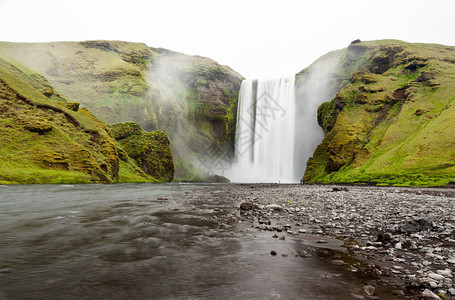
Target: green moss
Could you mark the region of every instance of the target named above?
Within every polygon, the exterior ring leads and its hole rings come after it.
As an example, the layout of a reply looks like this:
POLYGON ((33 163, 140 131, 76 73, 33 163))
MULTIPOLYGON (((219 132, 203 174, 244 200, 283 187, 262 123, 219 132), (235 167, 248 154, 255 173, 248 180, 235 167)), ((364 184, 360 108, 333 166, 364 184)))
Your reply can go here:
MULTIPOLYGON (((42 93, 42 89, 37 83, 37 76, 29 77, 33 75, 31 71, 18 64, 14 65, 0 58, 0 180, 2 184, 21 183, 25 184, 40 183, 72 183, 145 181, 150 182, 156 182, 155 178, 144 173, 131 158, 115 144, 105 124, 97 119, 85 108, 79 109, 79 103, 71 103, 64 98, 54 101, 42 93)), ((165 157, 172 162, 172 157, 165 157)))
POLYGON ((455 68, 451 62, 455 60, 455 48, 444 52, 439 45, 408 44, 395 41, 389 43, 379 42, 361 43, 363 54, 350 61, 351 65, 357 65, 357 69, 349 67, 341 62, 340 77, 351 77, 350 83, 340 90, 335 98, 331 102, 322 104, 318 111, 318 119, 326 134, 324 139, 308 162, 304 178, 306 182, 316 182, 373 183, 382 185, 439 186, 446 185, 455 173, 455 159, 453 147, 455 140, 454 126, 455 114, 454 102, 455 88, 452 83, 455 75, 455 68), (375 71, 375 75, 364 70, 375 71))
POLYGON ((135 160, 136 164, 141 168, 143 172, 159 181, 172 181, 174 178, 174 165, 170 146, 170 142, 166 134, 161 131, 156 131, 149 133, 142 130, 139 125, 132 122, 113 124, 110 128, 112 135, 116 138, 119 145, 127 154, 130 157, 135 160))
MULTIPOLYGON (((18 62, 33 69, 29 73, 36 74, 33 70, 45 75, 54 88, 50 100, 54 100, 60 93, 69 99, 77 100, 84 107, 90 110, 96 117, 109 124, 129 121, 133 121, 148 131, 161 130, 167 133, 172 141, 172 151, 183 159, 196 159, 213 144, 222 148, 226 141, 233 142, 235 132, 236 104, 242 76, 210 59, 198 56, 189 56, 163 49, 150 48, 143 44, 114 41, 90 41, 79 43, 75 42, 24 44, 0 42, 0 57, 18 62)), ((37 82, 45 78, 41 76, 35 78, 37 82)), ((182 174, 187 172, 177 167, 182 174)), ((49 89, 40 92, 49 93, 49 89)))

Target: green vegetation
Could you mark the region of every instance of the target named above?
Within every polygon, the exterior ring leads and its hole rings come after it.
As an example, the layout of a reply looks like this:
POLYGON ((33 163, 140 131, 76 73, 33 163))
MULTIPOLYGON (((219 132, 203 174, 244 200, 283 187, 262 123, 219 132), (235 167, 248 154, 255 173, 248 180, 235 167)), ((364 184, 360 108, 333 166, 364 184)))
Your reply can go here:
POLYGON ((174 177, 174 166, 170 146, 170 142, 166 134, 161 131, 156 131, 149 133, 142 130, 136 123, 130 122, 115 124, 109 127, 113 136, 124 151, 126 152, 127 156, 120 156, 120 158, 126 162, 129 162, 129 157, 135 160, 136 164, 147 174, 161 181, 172 181, 174 177))
POLYGON ((213 145, 222 150, 234 139, 237 99, 242 77, 234 71, 207 58, 196 56, 189 56, 163 49, 149 48, 145 44, 114 41, 88 41, 83 42, 33 43, 0 43, 0 56, 11 61, 19 62, 41 74, 63 95, 87 108, 99 119, 109 124, 132 121, 138 124, 147 131, 161 130, 169 135, 176 165, 176 177, 186 181, 199 176, 201 172, 193 162, 199 160, 201 154, 213 145))
MULTIPOLYGON (((154 177, 141 171, 133 160, 126 155, 116 144, 105 124, 97 119, 86 108, 79 108, 79 103, 69 102, 65 98, 55 91, 46 79, 15 61, 0 59, 0 184, 23 183, 79 183, 102 182, 161 181, 173 180, 168 176, 163 178, 159 177, 154 177), (126 160, 121 162, 120 157, 126 160)), ((167 163, 172 162, 172 157, 166 157, 167 163)))
POLYGON ((311 183, 373 183, 383 185, 428 186, 440 186, 448 184, 455 174, 455 132, 451 128, 455 126, 455 84, 455 48, 441 45, 411 44, 398 41, 373 41, 351 45, 342 51, 342 57, 337 80, 333 88, 339 92, 331 102, 323 103, 318 109, 318 121, 325 133, 325 138, 308 161, 304 181, 311 183))

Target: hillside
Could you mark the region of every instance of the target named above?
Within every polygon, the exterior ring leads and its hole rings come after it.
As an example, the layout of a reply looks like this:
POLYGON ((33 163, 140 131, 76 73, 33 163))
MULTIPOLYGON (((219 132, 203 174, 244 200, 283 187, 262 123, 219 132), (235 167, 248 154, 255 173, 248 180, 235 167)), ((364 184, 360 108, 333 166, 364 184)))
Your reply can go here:
POLYGON ((154 151, 155 164, 169 166, 165 174, 144 168, 134 159, 128 156, 112 137, 109 128, 101 121, 96 118, 85 108, 79 108, 79 103, 69 101, 54 89, 44 77, 15 61, 0 59, 0 184, 17 183, 56 183, 125 182, 151 182, 172 180, 173 172, 172 158, 170 153, 169 142, 163 133, 158 141, 149 141, 147 145, 151 148, 160 148, 160 152, 154 151))
POLYGON ((337 70, 330 87, 337 95, 329 102, 323 103, 318 110, 318 122, 324 131, 324 139, 307 163, 307 167, 303 180, 308 183, 371 183, 391 185, 446 185, 455 175, 455 133, 452 129, 455 125, 455 48, 442 45, 414 44, 391 40, 354 43, 347 48, 336 52, 339 58, 337 70))
POLYGON ((0 43, 0 57, 10 57, 44 76, 65 97, 81 103, 81 107, 86 107, 99 119, 109 124, 131 121, 138 123, 146 131, 162 130, 169 135, 176 165, 176 177, 183 179, 193 179, 201 172, 196 170, 201 164, 201 154, 212 148, 217 152, 223 152, 227 144, 233 143, 238 93, 242 77, 234 71, 207 58, 196 56, 190 56, 163 49, 151 48, 144 44, 115 41, 88 41, 82 42, 30 43, 0 43))

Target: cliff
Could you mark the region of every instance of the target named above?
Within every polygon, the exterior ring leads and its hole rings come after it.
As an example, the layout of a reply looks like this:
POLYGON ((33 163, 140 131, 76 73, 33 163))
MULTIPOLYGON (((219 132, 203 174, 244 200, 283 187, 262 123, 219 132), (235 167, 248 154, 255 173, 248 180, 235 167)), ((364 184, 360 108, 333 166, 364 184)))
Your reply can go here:
POLYGON ((446 185, 455 175, 455 131, 451 129, 455 126, 455 48, 442 45, 414 44, 391 40, 353 43, 348 48, 338 51, 339 61, 330 88, 337 95, 329 102, 323 103, 318 110, 318 122, 324 131, 324 139, 308 161, 303 181, 309 183, 370 183, 390 185, 419 185, 423 186, 446 185))
MULTIPOLYGON (((116 144, 108 127, 94 116, 85 108, 80 108, 78 102, 70 102, 58 92, 52 86, 44 77, 10 58, 0 59, 0 183, 56 183, 125 182, 151 182, 172 180, 171 169, 166 173, 146 169, 136 160, 130 157, 116 144)), ((160 154, 156 157, 160 162, 165 160, 168 165, 172 163, 169 148, 166 155, 160 154)), ((160 133, 160 139, 168 139, 160 133)), ((153 143, 147 144, 152 147, 153 143)))
POLYGON ((115 41, 87 41, 82 42, 30 43, 0 43, 0 57, 7 56, 36 71, 46 78, 64 96, 80 103, 101 120, 109 124, 131 121, 136 122, 147 131, 161 130, 169 135, 176 166, 176 177, 183 179, 196 179, 202 176, 200 168, 202 154, 208 151, 223 152, 234 140, 238 93, 242 77, 227 67, 222 66, 210 59, 197 56, 190 56, 162 49, 148 47, 144 44, 115 41))

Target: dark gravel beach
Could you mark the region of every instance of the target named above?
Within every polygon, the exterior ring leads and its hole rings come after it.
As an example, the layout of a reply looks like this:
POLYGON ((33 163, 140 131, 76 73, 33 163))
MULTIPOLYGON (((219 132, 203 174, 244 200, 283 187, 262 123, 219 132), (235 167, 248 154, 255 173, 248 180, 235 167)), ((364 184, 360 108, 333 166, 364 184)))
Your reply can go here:
MULTIPOLYGON (((376 276, 379 280, 364 283, 362 299, 382 299, 376 295, 376 285, 381 284, 388 286, 397 297, 417 299, 455 299, 455 286, 453 280, 455 264, 455 190, 446 188, 417 188, 395 187, 298 185, 260 184, 242 184, 223 187, 227 193, 231 192, 237 207, 231 214, 217 218, 222 226, 236 226, 239 230, 250 232, 254 231, 269 232, 270 239, 299 239, 305 247, 295 253, 303 258, 311 257, 316 250, 327 254, 323 258, 340 269, 352 272, 362 272, 376 276)), ((270 249, 272 255, 281 255, 277 249, 270 249)))

